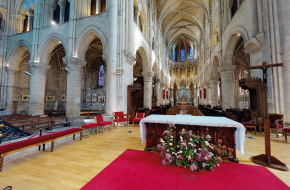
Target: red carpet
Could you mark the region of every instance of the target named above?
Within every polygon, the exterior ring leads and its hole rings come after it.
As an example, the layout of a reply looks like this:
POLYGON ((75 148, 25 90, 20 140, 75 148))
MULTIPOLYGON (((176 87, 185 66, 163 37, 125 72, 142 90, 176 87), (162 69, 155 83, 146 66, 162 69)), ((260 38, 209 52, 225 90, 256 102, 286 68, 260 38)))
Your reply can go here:
POLYGON ((209 171, 199 172, 190 172, 189 168, 179 168, 172 166, 163 166, 161 163, 161 156, 157 153, 147 152, 132 150, 127 150, 87 184, 81 189, 84 190, 146 190, 173 190, 208 189, 217 190, 221 189, 226 190, 281 190, 290 189, 289 187, 267 169, 263 167, 231 163, 221 163, 213 172, 209 171))

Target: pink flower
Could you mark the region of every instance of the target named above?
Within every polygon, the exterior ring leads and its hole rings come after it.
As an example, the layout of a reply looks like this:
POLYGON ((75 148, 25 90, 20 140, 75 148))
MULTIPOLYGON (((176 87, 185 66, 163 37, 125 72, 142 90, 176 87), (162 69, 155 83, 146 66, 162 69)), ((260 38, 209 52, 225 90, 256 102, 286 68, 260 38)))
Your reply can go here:
POLYGON ((161 150, 164 150, 165 148, 165 146, 161 146, 161 150))
POLYGON ((223 146, 222 149, 226 150, 227 147, 225 146, 223 146))
POLYGON ((220 139, 218 139, 218 143, 221 144, 222 144, 222 140, 220 139))
POLYGON ((162 160, 162 165, 166 166, 167 164, 165 160, 162 160))
POLYGON ((205 138, 205 139, 210 140, 212 137, 209 135, 208 134, 205 138))
POLYGON ((218 162, 222 162, 222 161, 221 157, 217 157, 218 162))
POLYGON ((177 166, 180 167, 183 165, 180 163, 178 163, 177 166))
POLYGON ((158 144, 157 147, 157 148, 160 152, 161 144, 158 144))
POLYGON ((170 160, 171 156, 169 153, 168 154, 167 152, 165 156, 167 160, 170 160))
POLYGON ((202 167, 204 168, 209 164, 204 163, 202 163, 202 167))
POLYGON ((167 130, 163 132, 163 135, 168 135, 170 132, 167 130))
POLYGON ((176 128, 175 125, 176 124, 169 124, 169 127, 172 128, 176 128))
POLYGON ((190 135, 192 135, 193 131, 191 130, 189 130, 188 133, 190 135))
POLYGON ((194 171, 198 170, 198 167, 194 164, 192 164, 190 167, 191 172, 192 171, 194 171))
POLYGON ((176 156, 179 158, 181 158, 181 155, 176 156))

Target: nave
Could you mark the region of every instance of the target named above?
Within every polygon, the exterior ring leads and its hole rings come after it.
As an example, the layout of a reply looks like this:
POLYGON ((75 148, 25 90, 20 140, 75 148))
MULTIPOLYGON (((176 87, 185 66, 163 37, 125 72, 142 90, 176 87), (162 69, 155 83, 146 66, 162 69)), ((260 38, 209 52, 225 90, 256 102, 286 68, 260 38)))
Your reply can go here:
MULTIPOLYGON (((96 135, 92 135, 88 138, 84 138, 80 142, 77 137, 76 140, 71 140, 72 137, 65 141, 56 142, 55 151, 51 153, 49 147, 45 152, 41 151, 37 151, 37 147, 28 150, 15 155, 9 155, 14 157, 5 160, 3 172, 0 173, 0 190, 9 185, 16 189, 26 190, 37 189, 60 189, 67 190, 79 189, 82 187, 125 151, 126 149, 144 150, 145 144, 141 145, 140 130, 139 125, 131 125, 125 126, 121 125, 111 131, 107 130, 102 134, 96 135), (129 134, 128 131, 134 131, 129 134)), ((242 164, 247 164, 256 165, 250 161, 250 157, 259 154, 264 153, 264 134, 247 132, 245 140, 245 154, 243 155, 237 151, 237 157, 242 164), (246 137, 252 137, 255 139, 250 139, 246 137)), ((286 143, 283 136, 276 138, 275 133, 271 133, 271 139, 272 155, 277 157, 289 167, 290 165, 290 152, 288 151, 290 144, 289 139, 286 143)), ((273 173, 290 187, 290 173, 272 169, 268 169, 273 173)))

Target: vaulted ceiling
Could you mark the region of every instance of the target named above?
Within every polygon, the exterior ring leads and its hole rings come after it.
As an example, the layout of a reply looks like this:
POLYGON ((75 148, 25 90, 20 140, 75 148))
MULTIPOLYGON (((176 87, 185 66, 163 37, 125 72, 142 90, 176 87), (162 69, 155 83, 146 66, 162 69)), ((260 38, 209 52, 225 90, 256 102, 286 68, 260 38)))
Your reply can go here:
POLYGON ((208 17, 209 13, 209 0, 157 0, 158 24, 160 28, 161 26, 163 35, 168 47, 172 46, 179 39, 183 36, 190 41, 187 42, 191 44, 195 41, 198 45, 201 42, 204 29, 205 21, 208 17))

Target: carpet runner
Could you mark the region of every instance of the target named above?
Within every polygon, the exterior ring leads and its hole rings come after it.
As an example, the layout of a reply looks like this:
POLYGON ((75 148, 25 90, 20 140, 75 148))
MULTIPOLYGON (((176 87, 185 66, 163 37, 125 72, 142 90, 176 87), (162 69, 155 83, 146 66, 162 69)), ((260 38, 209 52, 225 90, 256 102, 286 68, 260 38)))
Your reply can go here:
POLYGON ((216 167, 214 171, 192 172, 187 168, 180 168, 172 166, 163 166, 161 163, 161 159, 160 154, 156 153, 133 150, 128 149, 81 189, 83 190, 159 190, 163 189, 168 190, 179 190, 192 189, 196 190, 203 189, 210 189, 217 190, 221 189, 226 190, 264 190, 268 189, 275 190, 283 190, 290 189, 289 187, 266 168, 259 166, 231 163, 221 163, 220 167, 216 167))

